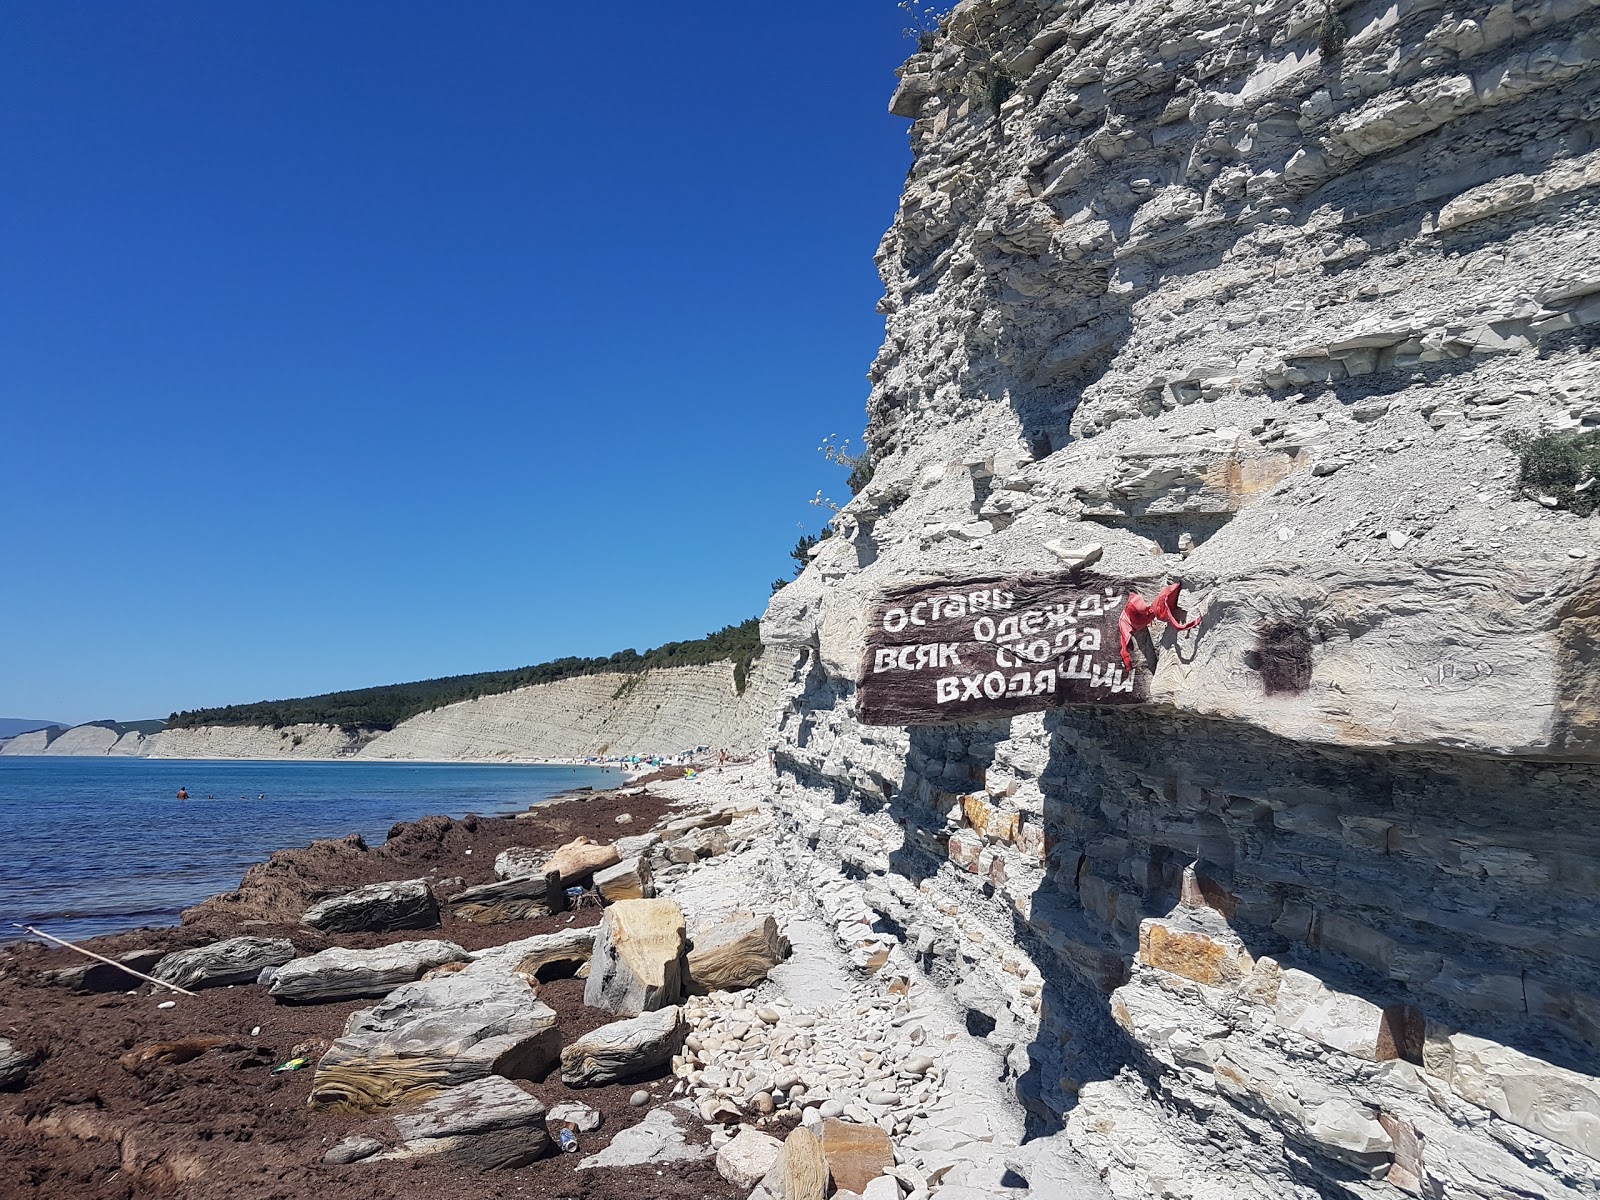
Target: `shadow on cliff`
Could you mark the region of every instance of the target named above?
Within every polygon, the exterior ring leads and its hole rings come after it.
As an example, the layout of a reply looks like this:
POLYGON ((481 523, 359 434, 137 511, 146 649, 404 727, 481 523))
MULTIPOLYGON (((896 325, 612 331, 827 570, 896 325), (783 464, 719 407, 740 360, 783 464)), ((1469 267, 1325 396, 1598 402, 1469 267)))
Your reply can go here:
MULTIPOLYGON (((1047 873, 1014 919, 1016 934, 1046 977, 1039 1027, 1018 1085, 1035 1134, 1058 1129, 1081 1084, 1135 1069, 1160 1097, 1159 1072, 1112 1019, 1112 991, 1130 976, 1145 918, 1187 919, 1199 908, 1238 938, 1253 960, 1267 955, 1382 1009, 1394 1055, 1421 1065, 1425 1036, 1471 1033, 1583 1074, 1600 1074, 1600 1028, 1589 1014, 1600 980, 1600 956, 1578 931, 1599 921, 1600 795, 1591 766, 1394 751, 1386 754, 1309 746, 1242 725, 1133 710, 1083 708, 1045 714, 1049 761, 1042 775, 1047 873)), ((1353 1168, 1319 1158, 1320 1178, 1341 1177, 1353 1168)))

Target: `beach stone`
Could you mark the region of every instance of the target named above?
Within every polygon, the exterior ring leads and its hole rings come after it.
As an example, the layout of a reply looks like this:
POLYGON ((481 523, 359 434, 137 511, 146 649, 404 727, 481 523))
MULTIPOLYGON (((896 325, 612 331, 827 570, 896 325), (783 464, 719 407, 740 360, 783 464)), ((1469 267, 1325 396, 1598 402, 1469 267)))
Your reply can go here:
POLYGON ((541 876, 518 876, 498 882, 478 885, 449 896, 446 903, 452 916, 476 924, 494 924, 545 916, 552 912, 546 879, 541 876))
POLYGON ((868 1091, 865 1098, 867 1103, 887 1107, 897 1107, 901 1102, 901 1097, 894 1091, 877 1089, 868 1091))
POLYGON ((653 897, 653 884, 648 861, 638 856, 624 859, 613 865, 595 873, 593 880, 595 887, 608 904, 627 899, 643 899, 653 897))
POLYGON ((547 1116, 548 1121, 570 1123, 580 1132, 593 1132, 602 1127, 603 1115, 591 1106, 577 1102, 567 1102, 550 1107, 547 1116))
POLYGON ((894 1165, 894 1151, 888 1132, 875 1125, 851 1123, 836 1119, 827 1119, 822 1124, 821 1149, 836 1186, 862 1192, 870 1182, 894 1165))
POLYGON ((353 1163, 370 1157, 383 1151, 385 1147, 383 1143, 374 1138, 366 1136, 352 1136, 344 1139, 331 1148, 323 1157, 323 1163, 338 1165, 353 1163))
POLYGON ((861 1192, 863 1200, 903 1200, 903 1191, 897 1179, 889 1175, 882 1175, 868 1183, 861 1192))
POLYGON ((716 1165, 719 1175, 730 1184, 742 1191, 752 1189, 763 1180, 774 1164, 783 1148, 782 1141, 746 1125, 717 1152, 716 1165))
MULTIPOLYGON (((108 964, 92 962, 42 973, 41 978, 54 985, 67 987, 74 991, 95 993, 120 992, 139 986, 139 981, 127 973, 108 964)), ((148 974, 167 952, 159 949, 136 949, 113 956, 117 962, 134 970, 148 974)))
POLYGON ((372 884, 320 901, 309 908, 302 917, 302 923, 327 932, 380 932, 437 927, 440 923, 438 906, 425 878, 372 884))
POLYGON ((489 1076, 448 1089, 412 1111, 397 1113, 391 1119, 405 1146, 383 1158, 431 1158, 450 1165, 478 1169, 505 1169, 523 1166, 544 1155, 550 1148, 543 1103, 507 1079, 489 1076))
POLYGON ((254 982, 264 968, 279 966, 295 958, 295 947, 288 940, 251 937, 236 937, 164 955, 150 972, 152 977, 190 990, 254 982))
POLYGON ((566 929, 522 939, 476 952, 464 974, 479 975, 509 972, 520 976, 531 983, 548 967, 580 965, 588 962, 593 950, 596 927, 566 929))
POLYGON ((694 994, 708 994, 713 991, 734 991, 753 987, 765 980, 769 971, 788 955, 788 943, 779 932, 774 918, 770 914, 733 919, 696 930, 693 949, 688 955, 689 990, 694 994))
POLYGON ((0 1090, 13 1090, 21 1087, 25 1082, 32 1061, 31 1056, 20 1051, 7 1039, 0 1038, 0 1090))
POLYGON ((844 1114, 845 1105, 842 1101, 835 1098, 831 1098, 822 1102, 819 1108, 820 1115, 825 1118, 839 1118, 844 1114))
POLYGON ((633 1092, 630 1097, 630 1105, 633 1107, 644 1107, 648 1105, 651 1097, 648 1090, 640 1089, 633 1092))
POLYGON ((619 838, 613 844, 619 855, 619 861, 629 858, 647 856, 652 849, 661 843, 661 835, 655 831, 619 838))
POLYGON ((570 1087, 598 1086, 636 1077, 666 1065, 682 1046, 686 1028, 681 1008, 672 1007, 604 1025, 578 1038, 561 1051, 561 1079, 570 1087))
POLYGON ((914 1055, 907 1058, 901 1065, 901 1069, 911 1074, 919 1076, 924 1075, 935 1066, 933 1059, 925 1055, 914 1055))
POLYGON ((576 1169, 654 1165, 703 1160, 716 1152, 708 1145, 689 1144, 687 1137, 693 1122, 692 1110, 682 1102, 673 1102, 652 1108, 639 1123, 616 1134, 605 1149, 582 1160, 576 1169))
POLYGON ((380 1107, 408 1097, 494 1075, 512 1078, 540 1078, 556 1060, 561 1046, 554 1011, 540 1001, 524 980, 512 974, 473 976, 460 972, 401 986, 374 1008, 354 1012, 317 1067, 309 1099, 312 1106, 348 1111, 380 1107))
POLYGON ((623 1015, 635 1015, 675 1003, 682 991, 685 926, 683 914, 677 903, 664 899, 623 900, 607 908, 597 935, 584 994, 584 1004, 623 1015))
POLYGON ((470 956, 462 947, 444 940, 405 941, 370 950, 333 948, 275 967, 269 993, 278 1002, 317 1002, 386 995, 401 984, 414 981, 436 966, 467 961, 470 956))

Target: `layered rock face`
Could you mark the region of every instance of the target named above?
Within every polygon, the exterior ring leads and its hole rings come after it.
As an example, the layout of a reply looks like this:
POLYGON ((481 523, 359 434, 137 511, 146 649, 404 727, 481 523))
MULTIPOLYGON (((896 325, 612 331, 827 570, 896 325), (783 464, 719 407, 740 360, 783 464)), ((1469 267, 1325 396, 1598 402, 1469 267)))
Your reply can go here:
POLYGON ((765 748, 765 731, 791 677, 792 653, 782 649, 756 659, 741 691, 731 661, 629 674, 584 676, 447 706, 412 718, 383 733, 348 732, 336 726, 303 724, 276 729, 256 726, 207 726, 167 729, 149 736, 131 730, 121 735, 99 726, 80 726, 62 733, 38 731, 0 743, 0 754, 140 755, 169 758, 321 758, 350 757, 444 761, 582 757, 597 754, 671 754, 703 745, 748 754, 765 748))
POLYGON ((784 827, 804 870, 853 879, 862 921, 906 939, 1010 1054, 1017 1085, 1041 1126, 1061 1125, 1118 1194, 1217 1197, 1600 1195, 1600 600, 1600 524, 1522 493, 1508 433, 1600 427, 1600 2, 1575 0, 1490 4, 966 1, 903 70, 893 110, 910 119, 914 161, 899 214, 880 251, 888 339, 870 373, 871 484, 847 506, 804 576, 774 597, 762 640, 800 653, 779 731, 784 827), (1092 543, 1104 547, 1096 569, 1144 594, 1180 580, 1195 630, 1155 626, 1150 703, 906 730, 862 725, 856 695, 870 613, 886 589, 913 582, 1060 573, 1092 543))

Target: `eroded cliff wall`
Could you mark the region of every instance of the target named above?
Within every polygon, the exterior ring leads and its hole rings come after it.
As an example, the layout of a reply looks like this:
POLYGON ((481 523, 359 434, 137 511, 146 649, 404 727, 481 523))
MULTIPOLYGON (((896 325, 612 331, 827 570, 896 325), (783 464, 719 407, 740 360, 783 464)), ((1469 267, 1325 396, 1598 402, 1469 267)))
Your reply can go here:
POLYGON ((1600 1195, 1600 672, 1600 517, 1585 519, 1522 492, 1506 434, 1600 425, 1600 3, 1579 0, 1487 4, 968 0, 903 70, 893 110, 910 119, 915 159, 898 216, 879 253, 888 336, 869 377, 874 475, 801 578, 774 597, 762 641, 800 653, 779 735, 786 836, 806 870, 840 872, 859 886, 862 927, 903 937, 1010 1051, 1011 1071, 1039 1126, 1061 1125, 1120 1195, 1192 1197, 1600 1195), (884 590, 911 582, 1056 572, 1100 545, 1098 569, 1144 594, 1181 579, 1197 629, 1156 628, 1150 703, 909 730, 863 726, 856 711, 867 619, 884 590))
POLYGON ((211 726, 165 730, 132 746, 86 736, 70 753, 137 753, 166 758, 357 758, 435 760, 479 760, 580 757, 601 754, 672 754, 704 745, 746 754, 766 749, 766 732, 791 677, 792 652, 764 654, 753 663, 741 692, 731 661, 629 674, 584 676, 451 705, 412 717, 389 732, 354 734, 334 726, 300 725, 282 728, 211 726))

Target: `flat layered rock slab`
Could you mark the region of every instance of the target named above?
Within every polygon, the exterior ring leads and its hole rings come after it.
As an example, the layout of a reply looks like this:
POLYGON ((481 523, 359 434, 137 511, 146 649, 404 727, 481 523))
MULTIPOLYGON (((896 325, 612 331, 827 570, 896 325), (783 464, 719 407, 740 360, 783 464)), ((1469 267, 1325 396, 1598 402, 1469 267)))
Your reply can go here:
POLYGON ((616 1134, 605 1149, 582 1160, 578 1165, 577 1170, 691 1162, 710 1158, 716 1152, 708 1145, 689 1144, 687 1133, 698 1124, 690 1109, 679 1101, 654 1108, 637 1124, 616 1134))
POLYGON ((894 1165, 894 1150, 888 1132, 875 1125, 858 1124, 835 1119, 825 1119, 822 1127, 821 1150, 836 1187, 862 1193, 868 1184, 894 1165))
POLYGON ((305 912, 301 923, 328 932, 386 932, 411 929, 436 928, 440 922, 439 908, 425 878, 372 884, 320 901, 305 912))
POLYGON ((317 1067, 310 1098, 312 1106, 349 1110, 373 1109, 409 1098, 428 1098, 440 1090, 495 1075, 511 1078, 540 1079, 556 1061, 560 1047, 555 1012, 539 1000, 525 980, 510 974, 475 976, 460 972, 401 986, 376 1007, 354 1013, 317 1067))
POLYGON ((532 982, 545 967, 562 964, 582 965, 591 958, 598 928, 589 927, 573 928, 517 940, 477 952, 463 973, 473 975, 512 973, 532 982))
POLYGON ((637 1077, 666 1066, 682 1047, 687 1029, 681 1008, 672 1007, 605 1025, 584 1035, 563 1049, 561 1055, 561 1080, 571 1087, 599 1086, 637 1077))
POLYGON ((0 1038, 0 1090, 10 1090, 19 1088, 25 1083, 28 1071, 32 1061, 31 1056, 19 1050, 8 1040, 0 1038))
POLYGON ((654 897, 652 873, 647 860, 639 856, 632 856, 595 873, 593 883, 606 903, 613 903, 628 899, 644 899, 654 897))
POLYGON ((268 993, 279 1002, 309 1003, 386 995, 403 984, 415 981, 437 966, 468 961, 471 955, 457 944, 440 940, 407 941, 369 950, 334 948, 288 962, 276 970, 268 993))
POLYGON ((693 994, 707 994, 718 990, 735 991, 754 987, 766 979, 770 970, 787 956, 789 947, 771 914, 732 919, 697 930, 693 949, 687 955, 688 990, 693 994))
POLYGON ((449 897, 447 904, 450 912, 456 918, 478 924, 495 924, 550 915, 552 908, 547 881, 544 877, 518 876, 497 882, 474 886, 449 897))
POLYGON ((547 1154, 550 1146, 543 1103, 507 1079, 492 1076, 449 1089, 410 1112, 394 1114, 393 1123, 404 1144, 400 1150, 382 1158, 429 1158, 448 1164, 481 1169, 507 1169, 525 1165, 547 1154))
POLYGON ((295 947, 288 940, 251 937, 236 937, 164 955, 150 972, 153 978, 191 990, 220 986, 254 983, 264 969, 284 965, 295 957, 295 947))
POLYGON ((682 993, 686 919, 676 902, 664 899, 623 900, 607 908, 597 935, 584 995, 584 1004, 629 1017, 675 1003, 682 993))

